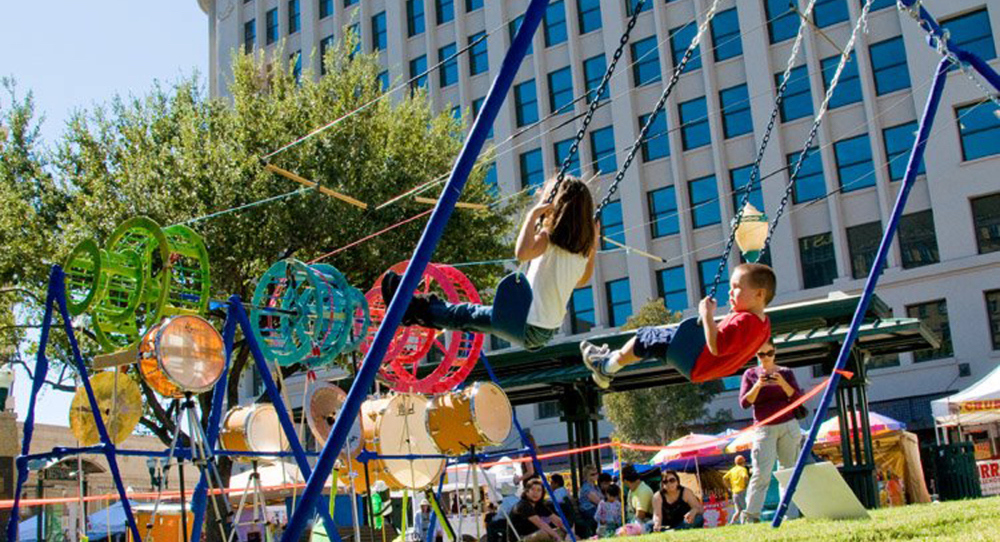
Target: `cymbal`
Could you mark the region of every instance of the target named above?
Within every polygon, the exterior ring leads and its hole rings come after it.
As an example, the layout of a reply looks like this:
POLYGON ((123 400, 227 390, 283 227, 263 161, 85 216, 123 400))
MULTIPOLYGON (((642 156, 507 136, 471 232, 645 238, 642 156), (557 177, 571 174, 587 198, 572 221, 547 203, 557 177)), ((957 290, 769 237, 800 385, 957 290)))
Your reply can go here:
MULTIPOLYGON (((138 384, 124 372, 108 371, 91 375, 90 380, 101 414, 109 435, 114 444, 119 444, 130 436, 141 418, 143 406, 141 394, 138 384)), ((77 390, 72 401, 69 416, 70 429, 82 446, 91 446, 100 442, 98 431, 85 388, 81 385, 77 390)))

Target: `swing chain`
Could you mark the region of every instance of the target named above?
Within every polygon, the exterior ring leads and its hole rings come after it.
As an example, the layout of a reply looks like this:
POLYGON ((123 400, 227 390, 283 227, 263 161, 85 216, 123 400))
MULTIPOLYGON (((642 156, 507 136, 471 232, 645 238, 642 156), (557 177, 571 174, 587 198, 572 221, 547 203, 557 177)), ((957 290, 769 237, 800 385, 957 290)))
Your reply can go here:
POLYGON ((560 167, 555 183, 545 199, 545 204, 552 204, 558 188, 563 181, 572 161, 573 157, 577 154, 580 144, 595 113, 601 102, 600 98, 607 88, 616 66, 624 51, 625 45, 630 41, 630 34, 636 23, 642 7, 646 0, 638 0, 633 13, 628 22, 625 31, 620 38, 619 44, 614 53, 611 62, 606 70, 599 86, 593 93, 593 98, 589 105, 587 112, 569 150, 560 167))
MULTIPOLYGON (((599 204, 595 212, 595 219, 600 219, 603 209, 608 205, 645 139, 656 117, 663 109, 669 96, 676 85, 688 62, 692 57, 709 25, 715 16, 720 0, 714 0, 706 14, 706 19, 699 25, 697 34, 693 38, 680 61, 674 68, 671 78, 661 94, 659 99, 647 119, 635 141, 630 148, 628 153, 610 186, 608 192, 599 204)), ((640 5, 635 9, 638 13, 640 5)))

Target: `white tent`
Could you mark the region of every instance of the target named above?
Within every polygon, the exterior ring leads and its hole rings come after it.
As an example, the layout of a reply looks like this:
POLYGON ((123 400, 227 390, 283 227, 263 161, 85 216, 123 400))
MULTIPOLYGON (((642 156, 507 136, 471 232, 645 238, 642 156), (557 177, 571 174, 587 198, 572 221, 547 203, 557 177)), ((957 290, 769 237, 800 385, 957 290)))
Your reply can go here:
POLYGON ((932 401, 931 406, 933 415, 937 425, 941 427, 979 425, 1000 422, 1000 365, 982 379, 966 389, 951 396, 932 401))

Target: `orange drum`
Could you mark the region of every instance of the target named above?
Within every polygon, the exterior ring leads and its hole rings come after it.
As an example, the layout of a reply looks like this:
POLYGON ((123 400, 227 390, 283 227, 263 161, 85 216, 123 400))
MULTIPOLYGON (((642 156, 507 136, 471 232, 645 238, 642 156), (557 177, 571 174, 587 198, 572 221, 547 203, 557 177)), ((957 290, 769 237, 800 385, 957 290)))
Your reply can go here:
POLYGON ((247 406, 238 406, 231 409, 226 413, 219 436, 223 449, 230 451, 259 452, 271 452, 286 451, 290 449, 290 444, 281 429, 277 413, 273 405, 264 403, 259 403, 247 406))
POLYGON ((504 391, 498 386, 489 382, 478 382, 462 390, 439 395, 430 400, 426 412, 426 429, 443 453, 451 455, 459 455, 467 452, 473 446, 479 448, 500 444, 508 437, 512 424, 512 407, 504 391))
POLYGON ((139 344, 139 369, 143 378, 151 388, 162 396, 170 398, 183 397, 186 392, 199 393, 210 390, 220 377, 225 367, 224 346, 222 336, 208 321, 196 315, 183 315, 163 320, 150 328, 139 344))
MULTIPOLYGON (((426 430, 424 422, 427 402, 425 397, 419 395, 399 394, 379 399, 369 400, 363 403, 361 409, 361 426, 362 438, 365 448, 380 455, 437 455, 441 453, 426 430)), ((373 488, 378 481, 382 481, 391 489, 424 489, 437 481, 445 468, 445 458, 427 458, 414 460, 400 459, 372 460, 368 462, 368 478, 373 488)), ((348 464, 341 470, 342 474, 353 471, 355 489, 360 493, 365 492, 366 479, 363 465, 352 457, 348 464)))

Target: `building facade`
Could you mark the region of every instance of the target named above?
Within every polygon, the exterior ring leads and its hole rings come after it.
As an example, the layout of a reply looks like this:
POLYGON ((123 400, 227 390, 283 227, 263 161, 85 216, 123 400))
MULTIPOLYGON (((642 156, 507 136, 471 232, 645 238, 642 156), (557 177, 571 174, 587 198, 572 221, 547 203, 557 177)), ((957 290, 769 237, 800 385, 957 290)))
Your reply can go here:
MULTIPOLYGON (((663 297, 669 308, 691 314, 714 276, 735 208, 733 191, 746 181, 801 19, 785 0, 724 0, 641 150, 603 216, 604 235, 666 260, 657 261, 605 244, 590 286, 574 292, 563 334, 581 337, 615 328, 647 300, 663 297)), ((923 429, 930 426, 928 400, 964 388, 986 374, 1000 357, 1000 186, 988 171, 1000 164, 1000 122, 996 109, 958 69, 951 74, 930 140, 923 170, 911 195, 877 293, 901 316, 919 316, 945 338, 940 349, 872 361, 870 397, 874 409, 923 429)), ((865 32, 861 33, 772 243, 771 258, 780 283, 776 304, 822 297, 832 290, 860 291, 893 204, 939 55, 926 45, 924 32, 890 0, 874 0, 865 32)), ((476 113, 509 46, 528 0, 198 0, 210 18, 210 92, 226 96, 231 55, 239 50, 284 48, 319 75, 321 53, 349 27, 359 33, 362 50, 379 54, 385 86, 399 86, 473 43, 473 47, 418 80, 437 111, 476 113)), ((579 125, 570 119, 584 112, 602 76, 636 1, 553 0, 495 124, 491 141, 496 147, 495 177, 502 197, 535 185, 557 170, 579 125)), ((573 167, 602 196, 711 4, 710 0, 647 0, 573 167)), ((806 28, 804 47, 792 71, 783 106, 762 163, 762 187, 750 200, 769 214, 776 209, 844 46, 861 11, 863 0, 819 0, 806 28)), ((931 6, 956 41, 998 65, 993 28, 1000 28, 1000 1, 957 0, 931 6)), ((518 410, 544 447, 566 442, 554 405, 543 404, 518 410)), ((711 409, 730 409, 738 423, 751 417, 738 406, 732 377, 711 409)), ((820 382, 820 372, 799 371, 804 387, 820 382)))

